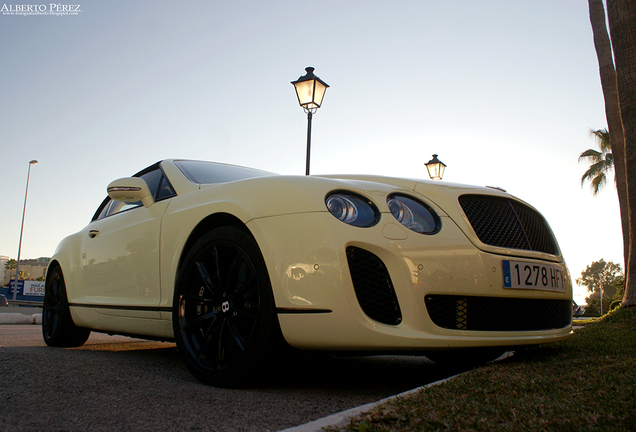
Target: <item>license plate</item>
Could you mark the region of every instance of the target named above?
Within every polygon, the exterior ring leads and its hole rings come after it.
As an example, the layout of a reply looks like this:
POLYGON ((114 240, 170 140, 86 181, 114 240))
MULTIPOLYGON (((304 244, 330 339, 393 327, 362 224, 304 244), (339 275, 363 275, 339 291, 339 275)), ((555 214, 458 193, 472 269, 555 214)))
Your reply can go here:
POLYGON ((504 260, 502 263, 504 288, 515 289, 524 289, 543 290, 565 292, 564 279, 565 275, 562 268, 555 265, 504 260))

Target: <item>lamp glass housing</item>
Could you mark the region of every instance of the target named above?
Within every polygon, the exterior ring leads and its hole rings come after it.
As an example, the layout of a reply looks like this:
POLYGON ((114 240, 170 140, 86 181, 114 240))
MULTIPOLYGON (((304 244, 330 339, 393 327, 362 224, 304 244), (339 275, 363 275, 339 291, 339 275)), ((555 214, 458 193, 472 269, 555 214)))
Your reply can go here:
POLYGON ((429 173, 429 177, 433 180, 441 180, 444 174, 445 169, 446 165, 437 158, 437 154, 434 154, 432 160, 425 164, 429 173))
POLYGON ((326 90, 329 86, 312 73, 315 68, 306 67, 307 74, 301 77, 297 81, 291 82, 294 86, 300 106, 309 111, 315 111, 321 106, 326 90))

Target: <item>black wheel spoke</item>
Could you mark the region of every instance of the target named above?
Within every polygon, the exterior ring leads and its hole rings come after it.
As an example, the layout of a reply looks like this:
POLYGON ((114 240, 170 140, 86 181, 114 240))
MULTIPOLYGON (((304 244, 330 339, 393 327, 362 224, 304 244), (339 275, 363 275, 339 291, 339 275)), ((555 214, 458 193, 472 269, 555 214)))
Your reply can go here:
POLYGON ((213 355, 210 351, 210 348, 215 346, 216 344, 213 343, 215 339, 220 337, 221 330, 223 325, 222 321, 216 322, 216 321, 209 326, 207 332, 203 333, 204 339, 202 342, 199 350, 196 354, 196 361, 199 363, 204 359, 208 360, 213 355))
POLYGON ((230 333, 234 341, 240 350, 241 351, 246 351, 246 339, 250 339, 244 337, 239 330, 236 325, 235 319, 231 321, 228 321, 227 326, 230 333))
POLYGON ((58 307, 60 302, 59 297, 59 290, 57 280, 53 278, 49 286, 50 290, 45 290, 45 298, 44 305, 50 309, 58 307))
POLYGON ((244 310, 237 310, 237 315, 242 322, 250 323, 246 326, 252 327, 252 328, 256 326, 257 320, 257 316, 254 314, 248 311, 244 310))
POLYGON ((232 286, 234 293, 241 294, 250 288, 256 281, 256 275, 250 262, 248 257, 247 257, 242 253, 237 253, 230 268, 229 276, 228 285, 232 286))
MULTIPOLYGON (((209 328, 213 326, 216 321, 218 317, 218 311, 213 311, 210 313, 198 316, 194 319, 185 323, 182 328, 182 331, 187 332, 193 331, 198 328, 202 329, 204 325, 208 325, 209 328)), ((208 332, 204 332, 209 334, 209 329, 208 332)))
MULTIPOLYGON (((205 288, 214 296, 218 296, 220 290, 214 282, 210 276, 208 271, 204 264, 200 262, 196 262, 197 269, 200 276, 204 283, 205 288)), ((218 263, 216 266, 218 273, 218 263)))
POLYGON ((217 349, 217 354, 216 363, 218 368, 222 368, 223 366, 226 355, 224 340, 226 324, 225 319, 219 329, 219 333, 217 349))
POLYGON ((182 301, 186 302, 189 306, 192 302, 193 304, 202 305, 211 305, 217 302, 219 302, 212 299, 199 297, 198 295, 188 294, 184 294, 182 297, 182 301))
POLYGON ((225 281, 226 285, 234 287, 238 286, 240 267, 243 261, 242 256, 239 251, 235 250, 233 258, 228 268, 227 276, 227 280, 225 281))

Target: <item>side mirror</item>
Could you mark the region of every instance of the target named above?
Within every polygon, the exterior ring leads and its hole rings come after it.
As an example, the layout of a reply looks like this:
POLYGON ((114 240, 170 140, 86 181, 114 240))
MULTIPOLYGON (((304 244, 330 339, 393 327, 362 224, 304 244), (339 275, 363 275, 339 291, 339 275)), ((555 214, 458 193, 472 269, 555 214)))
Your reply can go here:
POLYGON ((109 184, 107 190, 109 197, 114 200, 126 202, 132 202, 141 201, 144 207, 149 207, 154 203, 154 199, 146 182, 142 178, 136 177, 130 177, 128 178, 122 178, 114 181, 109 184))

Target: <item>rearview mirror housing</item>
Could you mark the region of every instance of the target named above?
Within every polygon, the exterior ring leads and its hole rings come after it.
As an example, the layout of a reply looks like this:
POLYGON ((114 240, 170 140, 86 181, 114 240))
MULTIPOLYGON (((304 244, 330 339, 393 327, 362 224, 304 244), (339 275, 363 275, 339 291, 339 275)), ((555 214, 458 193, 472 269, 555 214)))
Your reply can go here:
POLYGON ((136 177, 129 177, 115 180, 109 184, 107 189, 108 195, 111 199, 126 202, 132 202, 141 201, 144 207, 149 207, 154 203, 154 199, 146 182, 142 178, 136 177))

